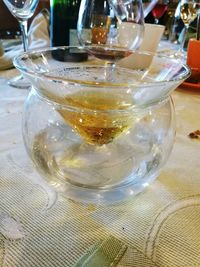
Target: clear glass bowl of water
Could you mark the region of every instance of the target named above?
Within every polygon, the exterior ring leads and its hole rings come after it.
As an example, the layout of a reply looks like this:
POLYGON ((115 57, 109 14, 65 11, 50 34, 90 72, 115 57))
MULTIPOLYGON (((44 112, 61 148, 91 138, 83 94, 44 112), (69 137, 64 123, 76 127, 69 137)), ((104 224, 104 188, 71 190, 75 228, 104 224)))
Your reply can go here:
POLYGON ((171 92, 189 76, 190 72, 188 68, 176 59, 172 59, 154 54, 132 51, 131 55, 114 66, 89 56, 82 48, 74 47, 61 47, 35 52, 26 53, 14 59, 15 65, 32 84, 32 88, 26 100, 23 115, 23 136, 25 145, 29 155, 39 173, 59 192, 67 197, 78 201, 90 203, 112 203, 124 200, 137 194, 149 185, 159 174, 161 169, 168 159, 173 145, 175 133, 175 122, 173 102, 170 96, 171 92))

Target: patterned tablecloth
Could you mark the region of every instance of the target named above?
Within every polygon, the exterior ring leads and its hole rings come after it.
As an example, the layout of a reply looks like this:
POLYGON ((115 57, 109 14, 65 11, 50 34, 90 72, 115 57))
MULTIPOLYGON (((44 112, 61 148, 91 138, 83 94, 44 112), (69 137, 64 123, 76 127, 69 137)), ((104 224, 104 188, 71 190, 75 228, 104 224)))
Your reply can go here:
POLYGON ((193 91, 176 90, 173 95, 177 119, 177 133, 174 148, 167 164, 156 181, 141 194, 129 201, 117 205, 103 206, 84 205, 58 196, 50 190, 42 178, 35 172, 23 146, 21 131, 21 117, 24 100, 28 92, 24 90, 15 89, 8 86, 6 82, 9 76, 13 76, 15 70, 0 72, 0 192, 0 266, 7 267, 29 267, 73 266, 78 259, 94 244, 99 240, 104 240, 111 235, 125 243, 129 247, 118 266, 142 267, 149 266, 172 267, 185 267, 200 266, 200 139, 192 139, 187 136, 191 132, 200 129, 200 90, 193 91))

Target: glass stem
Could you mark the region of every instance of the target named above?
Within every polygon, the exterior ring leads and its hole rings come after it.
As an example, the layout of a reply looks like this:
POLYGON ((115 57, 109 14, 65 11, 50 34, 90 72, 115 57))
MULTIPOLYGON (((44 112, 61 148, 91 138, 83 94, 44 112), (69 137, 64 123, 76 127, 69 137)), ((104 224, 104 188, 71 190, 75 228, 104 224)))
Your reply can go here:
POLYGON ((181 43, 181 48, 180 48, 182 52, 184 51, 184 47, 185 43, 188 30, 189 27, 187 26, 185 26, 183 35, 183 39, 181 43))
POLYGON ((106 80, 110 82, 113 82, 115 78, 114 76, 114 72, 116 67, 116 63, 114 62, 110 62, 106 63, 108 64, 108 69, 106 69, 105 74, 106 80))
POLYGON ((20 27, 22 34, 22 40, 23 44, 24 52, 27 52, 28 50, 28 36, 27 32, 28 34, 27 30, 28 26, 27 20, 23 20, 25 21, 19 21, 20 27))

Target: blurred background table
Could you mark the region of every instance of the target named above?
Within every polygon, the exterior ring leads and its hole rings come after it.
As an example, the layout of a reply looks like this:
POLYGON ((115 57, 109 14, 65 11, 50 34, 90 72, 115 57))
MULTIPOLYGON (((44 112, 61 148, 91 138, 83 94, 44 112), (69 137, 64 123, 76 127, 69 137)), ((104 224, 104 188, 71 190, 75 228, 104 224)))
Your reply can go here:
POLYGON ((57 196, 46 184, 44 180, 36 173, 25 151, 22 140, 21 125, 21 120, 24 101, 29 91, 11 88, 7 84, 7 80, 16 74, 16 69, 11 70, 0 72, 0 97, 1 101, 0 112, 0 193, 0 265, 7 267, 56 267, 71 266, 97 241, 111 235, 119 239, 128 245, 129 254, 134 255, 134 259, 130 258, 126 263, 121 262, 118 266, 143 267, 151 266, 170 267, 185 267, 200 266, 200 166, 199 162, 200 156, 200 138, 191 139, 188 135, 195 130, 200 130, 199 116, 200 112, 200 89, 188 90, 177 89, 172 95, 176 111, 177 125, 176 139, 172 153, 167 164, 156 181, 143 192, 131 200, 117 205, 104 206, 86 205, 57 196))

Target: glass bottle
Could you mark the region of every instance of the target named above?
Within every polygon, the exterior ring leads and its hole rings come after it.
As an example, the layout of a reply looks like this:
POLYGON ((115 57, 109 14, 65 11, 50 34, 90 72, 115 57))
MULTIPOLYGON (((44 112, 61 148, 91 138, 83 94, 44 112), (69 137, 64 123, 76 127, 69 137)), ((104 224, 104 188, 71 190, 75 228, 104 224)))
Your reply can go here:
POLYGON ((68 62, 74 61, 79 62, 87 60, 88 54, 84 51, 80 52, 75 48, 72 47, 79 45, 77 34, 77 23, 80 4, 81 0, 50 0, 50 38, 52 47, 63 46, 71 46, 71 50, 63 49, 59 49, 52 51, 53 58, 59 61, 68 62))
POLYGON ((78 41, 76 33, 78 14, 81 0, 50 0, 50 28, 51 46, 62 46, 77 45, 78 41))

